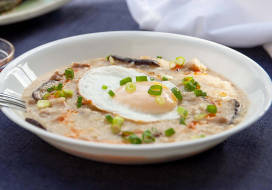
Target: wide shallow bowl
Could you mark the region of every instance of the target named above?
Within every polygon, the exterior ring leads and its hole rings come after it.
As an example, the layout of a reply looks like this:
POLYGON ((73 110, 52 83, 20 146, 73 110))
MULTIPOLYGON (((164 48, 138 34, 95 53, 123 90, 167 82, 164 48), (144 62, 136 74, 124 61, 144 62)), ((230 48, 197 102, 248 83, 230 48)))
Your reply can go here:
POLYGON ((250 101, 249 109, 243 122, 233 128, 218 134, 199 139, 188 141, 163 144, 135 145, 121 145, 92 142, 74 139, 54 134, 38 128, 24 121, 21 112, 7 108, 1 108, 5 115, 22 127, 34 133, 47 142, 61 150, 74 155, 85 158, 104 162, 125 164, 154 163, 175 160, 197 154, 211 148, 220 143, 232 135, 244 129, 259 119, 267 110, 271 103, 272 91, 270 78, 264 70, 256 63, 252 60, 238 52, 224 46, 204 40, 185 36, 164 33, 146 32, 106 32, 77 36, 64 39, 49 43, 34 49, 22 55, 11 62, 3 71, 0 75, 0 92, 8 93, 15 96, 20 97, 25 87, 38 77, 50 71, 67 65, 74 61, 81 61, 99 57, 104 57, 112 53, 119 55, 138 57, 142 55, 148 55, 152 57, 159 55, 166 59, 172 60, 174 58, 180 56, 184 56, 187 61, 196 57, 210 68, 228 78, 240 88, 246 92, 250 101))

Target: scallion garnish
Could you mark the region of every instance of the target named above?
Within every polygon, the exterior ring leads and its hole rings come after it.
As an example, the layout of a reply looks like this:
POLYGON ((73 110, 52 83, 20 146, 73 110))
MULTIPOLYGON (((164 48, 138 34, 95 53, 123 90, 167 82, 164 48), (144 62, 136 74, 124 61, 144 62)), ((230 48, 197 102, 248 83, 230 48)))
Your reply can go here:
POLYGON ((154 142, 155 141, 155 137, 153 135, 150 130, 146 130, 142 135, 142 140, 147 143, 154 142))
POLYGON ((126 85, 126 91, 130 93, 134 92, 136 89, 136 84, 133 82, 128 82, 126 85))
POLYGON ((162 59, 162 56, 157 56, 158 59, 162 59))
POLYGON ((136 82, 139 82, 148 81, 147 76, 136 76, 136 82))
POLYGON ((163 81, 166 81, 174 79, 173 78, 173 77, 168 75, 164 75, 163 77, 163 81))
POLYGON ((186 118, 180 118, 179 122, 180 120, 180 124, 186 125, 185 120, 186 122, 186 118))
POLYGON ((180 91, 175 87, 171 89, 172 92, 177 99, 180 100, 183 98, 180 91))
POLYGON ((103 84, 102 89, 106 90, 108 88, 106 87, 108 86, 104 85, 103 84))
POLYGON ((153 85, 149 88, 148 93, 151 95, 160 96, 162 92, 162 86, 160 85, 153 85))
POLYGON ((156 134, 157 132, 158 134, 158 130, 154 127, 153 128, 152 126, 151 131, 156 134))
POLYGON ((163 97, 161 96, 156 96, 155 101, 160 105, 164 105, 165 103, 165 101, 163 97))
POLYGON ((119 133, 121 130, 121 125, 123 124, 124 120, 125 119, 118 116, 117 116, 113 118, 112 122, 111 129, 113 133, 119 133))
POLYGON ((61 91, 63 86, 63 83, 59 83, 57 87, 55 87, 55 90, 61 91))
POLYGON ((194 119, 199 120, 204 118, 208 115, 206 114, 197 114, 194 118, 194 119))
POLYGON ((150 77, 150 80, 153 81, 156 79, 154 77, 150 77))
POLYGON ((60 91, 56 91, 54 94, 55 97, 57 98, 61 97, 65 97, 63 93, 60 91))
POLYGON ((195 93, 196 97, 203 96, 203 91, 199 89, 195 89, 197 90, 194 90, 194 95, 195 93))
POLYGON ((175 134, 175 132, 173 128, 170 128, 166 130, 165 133, 166 136, 170 136, 174 134, 175 134))
POLYGON ((50 101, 48 100, 38 100, 37 105, 38 108, 45 108, 50 106, 50 101))
POLYGON ((132 132, 128 131, 124 131, 122 134, 122 137, 123 139, 128 141, 132 144, 141 144, 142 142, 142 140, 136 135, 132 132))
POLYGON ((217 107, 214 105, 208 105, 207 107, 207 111, 210 113, 217 113, 217 107))
POLYGON ((111 90, 109 90, 108 93, 111 97, 115 96, 115 93, 111 90))
POLYGON ((67 68, 65 71, 65 75, 67 80, 73 79, 74 77, 74 72, 72 68, 67 68))
POLYGON ((111 55, 114 55, 112 54, 111 54, 107 56, 106 59, 107 61, 111 55))
POLYGON ((182 107, 183 106, 178 106, 177 111, 182 117, 186 117, 190 114, 189 113, 187 109, 182 107))
POLYGON ((185 85, 185 90, 190 92, 195 90, 196 88, 196 86, 195 86, 190 82, 185 85))
POLYGON ((50 94, 45 94, 43 97, 44 100, 48 100, 50 96, 50 94))
POLYGON ((111 115, 109 114, 108 114, 104 116, 106 117, 106 118, 109 123, 112 123, 113 121, 113 119, 111 115))
POLYGON ((189 82, 194 83, 195 82, 193 77, 187 77, 183 79, 182 82, 184 85, 188 84, 189 82))
POLYGON ((77 102, 77 108, 80 108, 82 106, 82 102, 83 98, 82 96, 79 96, 77 102))
POLYGON ((177 57, 176 59, 177 61, 179 66, 183 65, 185 62, 185 58, 183 57, 177 57))
POLYGON ((66 98, 66 96, 72 96, 74 92, 72 91, 74 90, 64 89, 63 88, 62 92, 66 98))
POLYGON ((129 82, 132 82, 132 78, 130 77, 129 77, 122 79, 120 82, 120 86, 124 85, 129 82))
POLYGON ((55 90, 55 86, 51 86, 53 87, 48 88, 47 91, 50 92, 51 92, 55 90))
POLYGON ((169 67, 170 69, 174 69, 177 65, 177 61, 174 60, 174 61, 169 62, 169 67))

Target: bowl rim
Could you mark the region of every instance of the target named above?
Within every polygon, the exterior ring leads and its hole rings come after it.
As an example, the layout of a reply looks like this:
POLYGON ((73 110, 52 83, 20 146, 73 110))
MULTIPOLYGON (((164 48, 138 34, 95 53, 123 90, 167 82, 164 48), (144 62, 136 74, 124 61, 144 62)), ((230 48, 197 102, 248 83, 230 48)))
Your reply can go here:
MULTIPOLYGON (((12 113, 11 109, 3 107, 1 107, 2 112, 10 119, 17 124, 22 127, 34 133, 43 139, 47 138, 56 141, 80 146, 96 148, 102 149, 121 150, 129 150, 133 151, 142 150, 150 150, 161 149, 178 148, 187 146, 191 146, 210 142, 215 141, 221 139, 225 139, 234 134, 248 127, 252 124, 258 120, 266 113, 270 106, 272 102, 272 85, 266 86, 268 94, 268 102, 263 107, 262 112, 254 117, 246 121, 245 120, 240 123, 235 127, 207 137, 193 140, 189 140, 176 142, 155 144, 143 144, 139 146, 128 144, 111 144, 98 142, 88 141, 81 140, 63 136, 41 129, 33 125, 28 123, 12 113)), ((241 56, 247 60, 249 64, 253 65, 259 72, 265 79, 271 83, 271 79, 264 69, 254 61, 248 57, 237 51, 223 45, 213 42, 199 38, 176 34, 158 32, 146 31, 111 31, 107 32, 102 32, 79 35, 58 40, 39 46, 23 54, 11 62, 4 69, 0 75, 0 81, 3 81, 4 77, 12 68, 18 64, 24 59, 33 54, 44 49, 51 47, 58 44, 70 42, 90 37, 94 38, 98 37, 132 35, 136 35, 140 36, 151 37, 158 36, 156 37, 175 38, 181 38, 189 40, 196 43, 203 43, 217 47, 230 52, 237 55, 237 56, 241 56)))

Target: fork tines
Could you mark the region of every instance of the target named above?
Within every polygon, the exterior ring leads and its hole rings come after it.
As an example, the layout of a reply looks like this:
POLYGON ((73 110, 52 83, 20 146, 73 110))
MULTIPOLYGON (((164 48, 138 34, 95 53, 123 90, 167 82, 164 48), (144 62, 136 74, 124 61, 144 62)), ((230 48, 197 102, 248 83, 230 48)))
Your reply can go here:
POLYGON ((26 108, 25 101, 22 100, 7 94, 0 93, 0 106, 3 106, 12 108, 17 109, 21 111, 25 111, 26 108))

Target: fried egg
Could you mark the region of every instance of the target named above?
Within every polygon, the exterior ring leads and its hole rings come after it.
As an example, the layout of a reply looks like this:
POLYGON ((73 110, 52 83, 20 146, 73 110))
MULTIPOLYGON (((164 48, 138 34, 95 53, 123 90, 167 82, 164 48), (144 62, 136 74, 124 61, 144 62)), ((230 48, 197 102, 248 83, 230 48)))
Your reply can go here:
POLYGON ((149 76, 145 71, 122 67, 120 66, 108 66, 106 67, 101 67, 89 70, 83 75, 78 84, 78 90, 81 96, 87 101, 91 101, 94 106, 101 110, 138 122, 151 122, 176 119, 180 117, 176 110, 177 110, 178 101, 170 90, 176 86, 168 81, 151 81, 149 76), (161 85, 163 88, 161 96, 164 98, 165 102, 162 106, 155 101, 156 96, 148 94, 148 89, 153 85, 161 85), (133 92, 126 92, 126 85, 120 86, 120 80, 130 76, 136 85, 136 90, 133 92), (136 76, 147 76, 148 81, 142 82, 136 82, 136 76), (115 94, 112 98, 108 93, 111 89, 115 94), (103 84, 107 86, 107 89, 102 89, 103 84))

